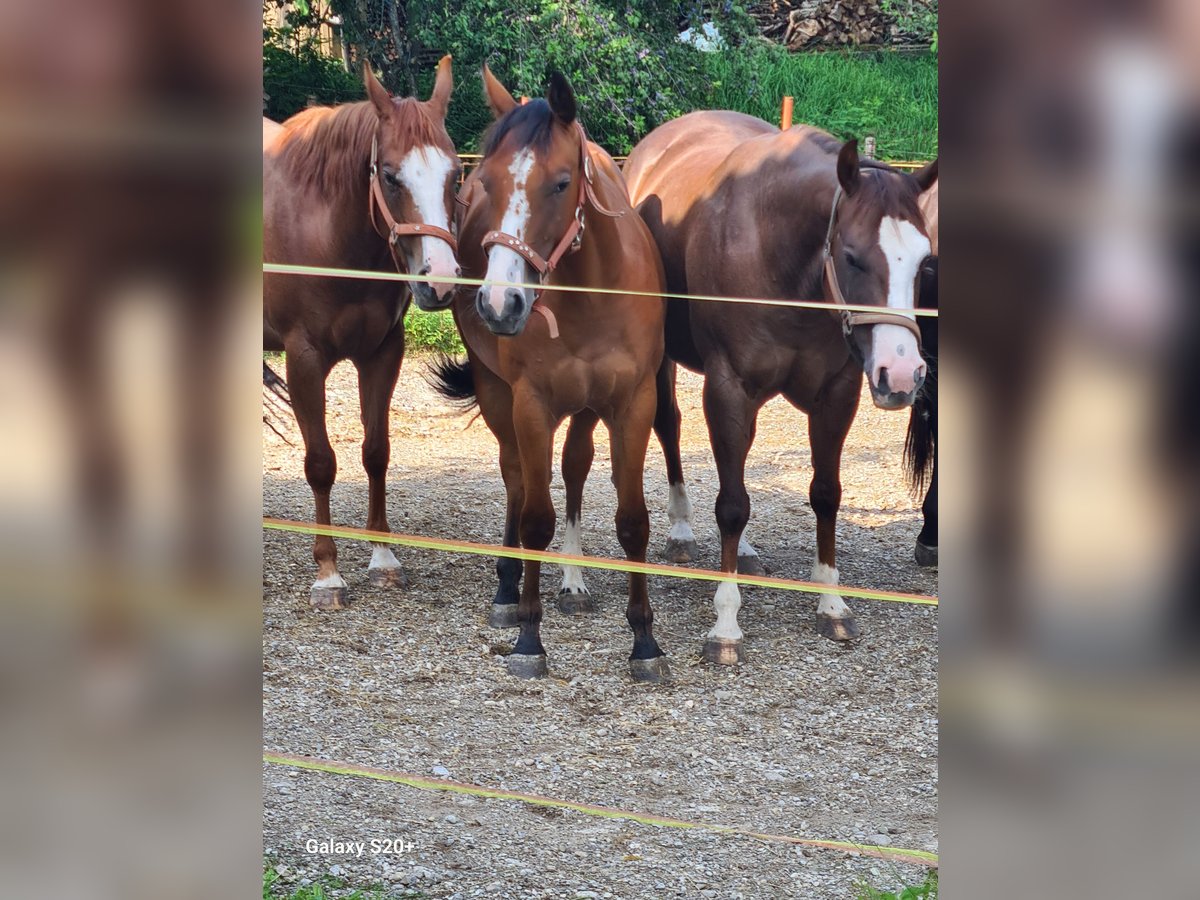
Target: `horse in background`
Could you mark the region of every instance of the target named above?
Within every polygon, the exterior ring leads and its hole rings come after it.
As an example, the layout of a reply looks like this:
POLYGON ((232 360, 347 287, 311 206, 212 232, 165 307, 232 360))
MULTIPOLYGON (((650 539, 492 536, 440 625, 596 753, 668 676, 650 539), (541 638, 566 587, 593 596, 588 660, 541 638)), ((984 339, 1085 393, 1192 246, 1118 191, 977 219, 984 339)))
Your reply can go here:
MULTIPOLYGON (((554 537, 556 517, 550 491, 554 433, 565 418, 570 420, 561 466, 567 494, 564 552, 581 554, 580 523, 583 488, 593 460, 593 430, 602 419, 609 430, 617 498, 616 532, 628 560, 645 561, 650 523, 643 493, 644 462, 656 409, 655 376, 663 357, 664 306, 659 299, 625 294, 556 292, 556 284, 657 293, 663 290, 662 266, 651 234, 632 209, 621 175, 609 155, 585 138, 572 88, 562 75, 552 75, 547 97, 520 106, 485 66, 483 72, 485 93, 496 120, 484 140, 482 164, 471 174, 460 196, 460 259, 468 275, 485 280, 480 289, 458 291, 453 310, 469 358, 463 363, 446 360, 436 371, 444 395, 477 406, 499 443, 499 461, 508 497, 503 544, 544 551, 554 537), (539 289, 510 286, 534 282, 539 289)), ((507 667, 517 677, 541 677, 548 671, 541 636, 540 561, 501 559, 489 625, 521 628, 507 667)), ((636 680, 659 681, 668 674, 663 652, 654 638, 646 575, 629 574, 627 618, 635 637, 629 666, 636 680)), ((569 615, 593 609, 578 566, 565 568, 558 606, 569 615)))
MULTIPOLYGON (((922 354, 929 368, 926 379, 913 404, 904 448, 904 465, 910 485, 915 494, 925 493, 922 505, 923 526, 916 540, 914 554, 916 562, 923 567, 938 567, 937 395, 938 375, 938 321, 937 317, 923 316, 918 318, 921 336, 922 354)), ((919 199, 931 243, 931 255, 922 265, 919 275, 918 308, 938 309, 938 182, 919 199)))
MULTIPOLYGON (((729 574, 757 566, 756 553, 743 534, 751 508, 743 477, 760 407, 780 393, 808 416, 813 468, 809 499, 817 520, 817 558, 810 578, 832 588, 818 598, 817 632, 832 640, 849 640, 861 632, 839 593, 835 525, 841 498, 840 465, 843 444, 857 409, 865 373, 875 405, 888 410, 910 407, 925 379, 927 365, 919 353, 919 329, 913 314, 916 276, 931 247, 917 199, 937 181, 937 161, 913 176, 858 156, 856 141, 843 143, 815 128, 799 125, 784 132, 761 120, 735 112, 708 111, 689 114, 657 128, 633 149, 623 169, 632 198, 659 245, 670 292, 827 301, 829 310, 669 300, 666 333, 667 362, 659 375, 658 433, 668 464, 672 548, 686 551, 691 536, 690 511, 679 454, 679 418, 672 365, 677 362, 704 375, 703 402, 720 481, 716 512, 722 542, 721 569, 729 574), (847 302, 880 308, 878 312, 849 312, 847 302)), ((717 618, 703 652, 708 661, 729 665, 743 659, 743 635, 736 618, 741 601, 737 583, 720 583, 714 598, 717 618)))
MULTIPOLYGON (((451 223, 454 191, 461 165, 444 124, 453 85, 450 55, 439 62, 430 100, 391 97, 367 66, 363 70, 369 100, 337 106, 307 109, 279 125, 264 121, 263 195, 264 261, 376 271, 402 271, 429 276, 427 281, 406 283, 266 274, 264 278, 264 349, 286 351, 286 382, 305 447, 305 474, 314 496, 317 525, 330 525, 330 492, 336 476, 336 458, 326 430, 325 383, 333 364, 348 358, 357 368, 364 435, 361 459, 369 481, 368 529, 386 532, 386 474, 390 456, 389 407, 405 351, 403 319, 411 296, 424 311, 447 307, 454 288, 442 279, 459 275, 451 223)), ((313 543, 318 572, 310 594, 314 609, 340 609, 348 604, 347 585, 337 569, 337 551, 332 537, 318 535, 313 543)), ((375 544, 368 572, 372 585, 401 587, 407 579, 388 545, 375 544)))

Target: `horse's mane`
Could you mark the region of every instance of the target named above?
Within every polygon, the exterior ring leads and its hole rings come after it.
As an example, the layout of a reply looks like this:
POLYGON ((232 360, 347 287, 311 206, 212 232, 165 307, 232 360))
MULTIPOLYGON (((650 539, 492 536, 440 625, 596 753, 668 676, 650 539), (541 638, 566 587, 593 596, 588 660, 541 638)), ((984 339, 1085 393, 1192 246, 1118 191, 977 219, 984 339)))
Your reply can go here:
POLYGON ((537 149, 545 149, 549 142, 555 117, 546 99, 538 98, 520 106, 516 106, 491 126, 486 133, 482 145, 482 155, 486 157, 492 154, 508 135, 512 134, 518 142, 518 147, 533 146, 537 149))
MULTIPOLYGON (((377 111, 369 100, 332 107, 314 107, 301 111, 283 123, 284 133, 279 140, 279 159, 296 177, 302 186, 314 188, 327 195, 340 193, 365 181, 356 177, 347 178, 347 170, 365 176, 373 140, 379 121, 377 111)), ((403 146, 422 146, 440 143, 436 125, 415 98, 394 98, 395 120, 401 132, 403 146)))

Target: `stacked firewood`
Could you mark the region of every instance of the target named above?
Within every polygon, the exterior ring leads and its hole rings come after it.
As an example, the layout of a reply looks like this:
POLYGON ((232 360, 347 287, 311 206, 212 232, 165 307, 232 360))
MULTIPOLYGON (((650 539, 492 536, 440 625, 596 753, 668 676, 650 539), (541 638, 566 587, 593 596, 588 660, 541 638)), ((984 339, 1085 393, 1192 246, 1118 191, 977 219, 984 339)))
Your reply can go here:
POLYGON ((881 9, 879 0, 759 0, 750 5, 750 13, 758 23, 760 31, 767 38, 786 45, 791 51, 846 46, 863 47, 910 44, 914 37, 906 34, 896 22, 881 9))

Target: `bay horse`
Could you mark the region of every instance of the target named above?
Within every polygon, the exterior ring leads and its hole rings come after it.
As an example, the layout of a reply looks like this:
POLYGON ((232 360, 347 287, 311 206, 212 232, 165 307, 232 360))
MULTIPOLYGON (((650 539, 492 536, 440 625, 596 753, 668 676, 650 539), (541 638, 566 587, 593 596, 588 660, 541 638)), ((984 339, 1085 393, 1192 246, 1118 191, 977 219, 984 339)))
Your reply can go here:
MULTIPOLYGON (((936 317, 920 317, 921 350, 928 367, 926 379, 913 404, 904 449, 905 468, 913 491, 918 494, 924 491, 922 506, 923 526, 915 542, 914 558, 922 567, 938 567, 937 395, 938 373, 937 359, 938 345, 938 321, 936 317)), ((917 308, 938 309, 938 182, 933 186, 920 197, 919 202, 931 243, 931 255, 922 265, 919 276, 917 308)))
MULTIPOLYGON (((570 84, 559 73, 551 76, 546 98, 519 105, 485 65, 482 73, 486 97, 496 119, 484 140, 482 162, 460 192, 460 260, 466 273, 485 282, 478 290, 459 290, 452 309, 468 354, 465 362, 444 361, 436 370, 443 394, 477 405, 499 444, 499 461, 508 499, 503 544, 541 550, 550 545, 557 524, 550 488, 554 433, 565 418, 570 420, 561 464, 567 495, 564 552, 579 553, 582 491, 593 460, 593 431, 601 419, 609 430, 617 498, 616 532, 628 560, 644 561, 649 538, 649 520, 643 492, 643 466, 656 409, 655 377, 663 357, 664 305, 659 297, 555 291, 554 285, 575 285, 661 294, 665 281, 651 232, 633 211, 619 171, 607 153, 586 139, 570 84), (539 289, 511 287, 513 283, 540 283, 539 289)), ((542 677, 548 669, 541 635, 540 562, 532 561, 521 562, 504 558, 497 562, 498 587, 488 620, 491 626, 521 628, 507 665, 517 677, 542 677)), ((669 675, 664 655, 652 633, 653 618, 645 574, 630 574, 627 618, 635 636, 630 665, 635 680, 658 681, 669 675)), ((565 567, 558 608, 568 614, 586 613, 593 608, 578 567, 565 567)))
MULTIPOLYGON (((339 106, 307 109, 278 126, 264 121, 263 190, 263 252, 265 261, 378 271, 402 270, 429 276, 429 281, 405 283, 265 274, 264 279, 264 349, 286 351, 286 382, 305 446, 305 475, 314 495, 317 524, 330 525, 330 492, 338 469, 325 424, 325 381, 334 363, 349 358, 357 368, 364 435, 361 459, 369 481, 368 529, 388 532, 385 479, 390 456, 389 409, 404 353, 404 315, 412 296, 423 311, 447 307, 453 287, 440 279, 459 274, 451 218, 459 161, 444 124, 453 84, 450 55, 440 61, 429 101, 391 97, 367 66, 363 70, 369 100, 339 106)), ((326 535, 314 539, 317 576, 311 591, 311 606, 323 610, 340 609, 348 604, 347 585, 337 569, 335 543, 326 535)), ((401 587, 407 579, 388 545, 375 544, 368 572, 372 585, 401 587)))
MULTIPOLYGON (((718 302, 668 301, 665 365, 658 375, 659 405, 655 426, 667 460, 672 528, 668 550, 682 557, 695 545, 679 453, 679 413, 674 394, 674 362, 704 374, 703 403, 720 482, 715 512, 722 541, 721 566, 725 573, 757 569, 756 552, 742 536, 751 508, 743 477, 760 407, 780 393, 808 417, 813 469, 809 500, 817 519, 817 557, 810 580, 836 586, 835 521, 841 498, 839 471, 842 447, 858 405, 864 372, 877 407, 894 410, 910 406, 926 375, 912 309, 917 270, 931 250, 917 198, 937 181, 937 161, 913 176, 859 157, 856 140, 843 143, 816 128, 800 125, 784 131, 764 121, 735 112, 707 111, 688 114, 656 129, 634 148, 623 169, 632 199, 654 235, 662 255, 670 292, 804 300, 825 299, 830 311, 718 302), (878 313, 851 312, 838 306, 847 303, 881 307, 878 313)), ((733 664, 744 658, 743 635, 736 619, 741 595, 735 580, 721 583, 715 593, 716 624, 707 636, 703 655, 711 662, 733 664)), ((849 640, 861 633, 841 595, 831 591, 819 595, 816 630, 832 640, 849 640)))

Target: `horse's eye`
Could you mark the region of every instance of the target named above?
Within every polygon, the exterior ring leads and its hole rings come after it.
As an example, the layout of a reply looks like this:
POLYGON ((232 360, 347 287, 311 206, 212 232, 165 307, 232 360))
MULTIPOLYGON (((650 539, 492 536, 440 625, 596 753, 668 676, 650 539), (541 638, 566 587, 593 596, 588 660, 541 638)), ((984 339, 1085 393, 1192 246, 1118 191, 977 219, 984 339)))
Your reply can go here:
POLYGON ((389 187, 396 188, 400 187, 400 181, 396 173, 385 169, 383 171, 384 181, 389 187))
POLYGON ((559 194, 564 193, 570 184, 570 179, 563 179, 555 186, 554 193, 559 194))
POLYGON ((856 256, 849 250, 844 250, 844 256, 848 264, 852 267, 861 271, 864 270, 864 267, 856 256))

